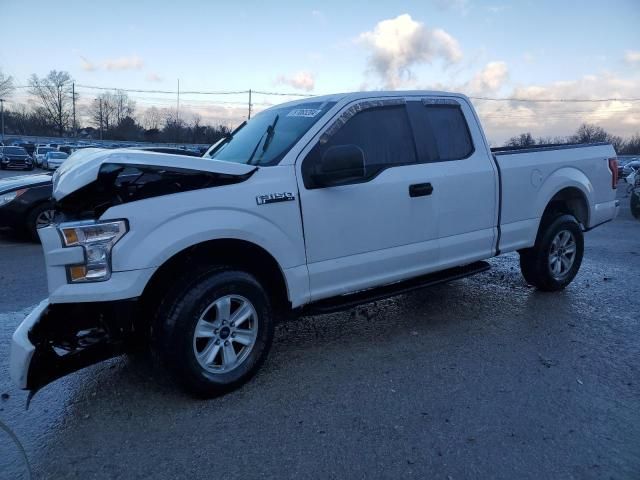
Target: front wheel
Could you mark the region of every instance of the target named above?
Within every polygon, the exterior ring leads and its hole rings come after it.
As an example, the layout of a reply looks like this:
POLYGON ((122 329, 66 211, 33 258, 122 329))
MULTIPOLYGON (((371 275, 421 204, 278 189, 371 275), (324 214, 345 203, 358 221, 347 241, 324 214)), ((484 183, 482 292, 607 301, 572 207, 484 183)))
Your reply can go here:
POLYGON ((39 241, 39 237, 37 231, 40 228, 50 225, 54 219, 55 211, 50 203, 44 203, 39 205, 29 212, 26 219, 26 224, 25 226, 28 234, 33 241, 39 241))
POLYGON ((580 226, 574 217, 570 215, 562 215, 550 220, 543 219, 534 247, 520 251, 520 265, 522 274, 528 283, 544 291, 557 291, 566 287, 576 275, 580 267, 584 250, 584 238, 580 226))
POLYGON ((246 272, 219 267, 185 277, 172 289, 159 307, 153 327, 154 348, 160 358, 187 390, 198 396, 213 397, 237 388, 249 380, 258 370, 267 356, 273 337, 274 330, 273 311, 267 294, 256 278, 246 272))

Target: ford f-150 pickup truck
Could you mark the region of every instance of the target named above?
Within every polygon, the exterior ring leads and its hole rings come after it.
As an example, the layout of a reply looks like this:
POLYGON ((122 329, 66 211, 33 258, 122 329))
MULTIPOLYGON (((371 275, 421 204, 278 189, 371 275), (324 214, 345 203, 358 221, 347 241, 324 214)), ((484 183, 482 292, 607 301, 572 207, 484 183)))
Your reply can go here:
POLYGON ((328 312, 484 271, 490 257, 517 250, 524 279, 544 292, 564 289, 577 274, 583 255, 583 233, 616 217, 617 155, 610 144, 553 146, 525 149, 490 149, 472 105, 465 95, 424 91, 338 94, 291 102, 265 110, 210 148, 203 158, 129 150, 87 150, 76 153, 53 174, 53 194, 56 212, 54 224, 38 230, 45 254, 49 296, 28 315, 13 335, 9 372, 18 385, 33 392, 61 376, 145 344, 189 391, 201 396, 219 395, 244 383, 256 372, 269 352, 276 321, 294 315, 328 312))

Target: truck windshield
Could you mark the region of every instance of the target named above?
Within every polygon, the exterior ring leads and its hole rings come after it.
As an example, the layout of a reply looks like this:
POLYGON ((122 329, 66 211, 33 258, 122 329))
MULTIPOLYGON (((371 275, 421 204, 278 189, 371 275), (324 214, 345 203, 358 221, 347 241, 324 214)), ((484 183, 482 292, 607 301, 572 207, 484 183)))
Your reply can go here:
POLYGON ((308 102, 300 104, 271 108, 260 113, 238 129, 230 136, 217 143, 206 152, 204 157, 219 160, 265 166, 277 164, 300 138, 333 106, 336 102, 308 102))

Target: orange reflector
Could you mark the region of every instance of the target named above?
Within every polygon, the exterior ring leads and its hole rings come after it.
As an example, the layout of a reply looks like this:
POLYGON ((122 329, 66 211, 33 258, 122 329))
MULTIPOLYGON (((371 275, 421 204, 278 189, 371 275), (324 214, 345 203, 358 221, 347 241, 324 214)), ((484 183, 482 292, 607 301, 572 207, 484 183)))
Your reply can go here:
POLYGON ((70 268, 69 266, 69 271, 70 277, 72 281, 82 280, 86 278, 86 267, 84 266, 71 266, 70 268))
POLYGON ((74 244, 78 243, 78 237, 75 229, 66 229, 62 230, 65 241, 65 244, 68 246, 74 245, 74 244))

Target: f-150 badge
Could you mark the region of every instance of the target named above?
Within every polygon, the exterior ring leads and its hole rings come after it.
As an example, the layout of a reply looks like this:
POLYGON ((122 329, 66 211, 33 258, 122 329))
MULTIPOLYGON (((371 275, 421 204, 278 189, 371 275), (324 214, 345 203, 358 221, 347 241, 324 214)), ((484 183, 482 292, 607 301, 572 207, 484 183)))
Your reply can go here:
POLYGON ((287 192, 280 193, 275 193, 260 195, 256 196, 256 201, 258 205, 262 205, 267 204, 279 202, 290 201, 294 201, 295 197, 293 193, 287 192))

